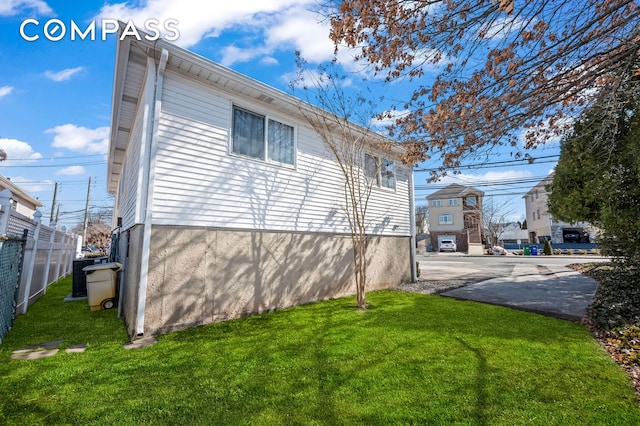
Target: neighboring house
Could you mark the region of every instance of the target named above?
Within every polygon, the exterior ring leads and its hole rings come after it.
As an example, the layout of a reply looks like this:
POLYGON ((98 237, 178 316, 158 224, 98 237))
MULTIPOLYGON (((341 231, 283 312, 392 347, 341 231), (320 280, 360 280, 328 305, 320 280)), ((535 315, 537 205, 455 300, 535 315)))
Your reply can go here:
POLYGON ((429 204, 429 230, 433 247, 437 251, 441 241, 450 239, 456 242, 458 251, 464 251, 475 254, 483 254, 482 237, 482 202, 485 193, 472 187, 454 183, 426 197, 429 204))
MULTIPOLYGON (((120 223, 121 273, 121 308, 129 335, 134 338, 355 293, 352 243, 344 208, 344 180, 335 159, 300 113, 300 107, 318 110, 289 95, 162 40, 155 41, 137 40, 129 35, 117 43, 108 170, 108 191, 115 194, 114 219, 120 223)), ((368 290, 389 288, 412 279, 414 262, 412 169, 400 163, 396 153, 371 151, 385 172, 374 181, 369 205, 368 290)))
POLYGON ((520 222, 511 222, 507 223, 501 224, 501 232, 499 238, 500 243, 516 243, 520 242, 520 244, 528 242, 528 233, 526 229, 522 229, 520 222))
POLYGON ((8 189, 12 194, 11 209, 31 219, 37 208, 43 207, 43 204, 37 199, 33 197, 15 184, 8 178, 0 176, 0 190, 8 189))
POLYGON ((541 181, 524 195, 528 236, 528 242, 533 243, 542 243, 546 240, 550 240, 553 244, 570 243, 590 243, 594 236, 589 234, 593 228, 586 222, 580 222, 572 224, 554 219, 548 211, 548 194, 546 188, 553 180, 553 173, 541 181))

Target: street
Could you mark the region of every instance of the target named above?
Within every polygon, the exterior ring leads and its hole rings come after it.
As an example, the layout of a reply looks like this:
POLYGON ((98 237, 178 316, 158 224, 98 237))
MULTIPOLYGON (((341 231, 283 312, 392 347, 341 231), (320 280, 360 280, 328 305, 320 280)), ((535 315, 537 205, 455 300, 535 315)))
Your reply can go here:
POLYGON ((453 253, 451 254, 434 254, 418 257, 421 274, 419 278, 425 282, 450 282, 456 287, 440 293, 445 296, 511 307, 567 319, 578 321, 585 315, 587 306, 591 303, 597 287, 597 282, 565 266, 574 263, 602 262, 608 259, 598 256, 479 256, 475 257, 453 253))
POLYGON ((502 256, 468 256, 462 253, 430 253, 426 255, 420 253, 417 257, 421 273, 421 278, 429 280, 440 280, 460 278, 472 278, 476 282, 491 278, 503 277, 513 274, 517 266, 524 267, 528 266, 540 269, 554 269, 574 263, 604 262, 608 259, 600 256, 567 256, 563 255, 553 256, 518 256, 514 255, 502 256))

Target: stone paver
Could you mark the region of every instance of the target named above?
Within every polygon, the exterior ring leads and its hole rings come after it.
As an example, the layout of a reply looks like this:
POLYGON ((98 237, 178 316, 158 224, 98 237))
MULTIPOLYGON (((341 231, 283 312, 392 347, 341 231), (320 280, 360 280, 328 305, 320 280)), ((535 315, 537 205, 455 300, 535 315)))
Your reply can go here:
POLYGON ((60 349, 53 349, 49 350, 40 350, 25 352, 13 352, 11 356, 12 359, 21 360, 27 360, 40 359, 52 356, 58 353, 60 349))

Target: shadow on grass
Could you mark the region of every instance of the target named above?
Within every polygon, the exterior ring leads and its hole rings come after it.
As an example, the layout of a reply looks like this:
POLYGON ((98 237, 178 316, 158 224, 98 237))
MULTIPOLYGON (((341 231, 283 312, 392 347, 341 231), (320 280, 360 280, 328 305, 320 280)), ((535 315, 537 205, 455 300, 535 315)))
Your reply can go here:
POLYGON ((126 336, 113 311, 67 313, 76 324, 63 324, 62 331, 52 328, 64 315, 33 309, 33 319, 17 321, 13 340, 0 346, 3 385, 0 389, 0 424, 143 424, 449 424, 453 423, 496 424, 526 423, 534 418, 545 424, 638 424, 640 415, 632 389, 624 389, 626 377, 611 364, 580 325, 497 307, 428 296, 386 291, 369 293, 370 310, 359 311, 352 296, 159 336, 158 344, 135 352, 122 349, 126 336), (40 361, 5 361, 12 345, 37 343, 57 337, 68 339, 71 345, 88 338, 89 348, 82 354, 60 354, 40 361), (99 331, 91 338, 90 330, 99 331))

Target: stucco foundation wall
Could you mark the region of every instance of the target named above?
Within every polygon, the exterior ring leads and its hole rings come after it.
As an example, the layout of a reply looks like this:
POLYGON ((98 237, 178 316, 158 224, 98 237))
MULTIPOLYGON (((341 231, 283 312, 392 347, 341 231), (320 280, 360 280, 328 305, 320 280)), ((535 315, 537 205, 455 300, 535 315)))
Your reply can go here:
POLYGON ((142 255, 143 225, 137 225, 123 232, 120 239, 120 253, 122 253, 123 263, 123 276, 121 277, 122 293, 122 316, 129 336, 135 336, 135 325, 138 301, 138 289, 140 273, 140 267, 142 255), (128 246, 128 257, 127 254, 127 244, 128 246))
MULTIPOLYGON (((145 315, 145 335, 162 333, 315 301, 352 294, 356 291, 353 282, 353 257, 349 235, 337 235, 223 230, 207 228, 152 226, 150 266, 145 315)), ((388 288, 410 280, 410 237, 381 237, 375 236, 369 242, 369 290, 388 288)))

